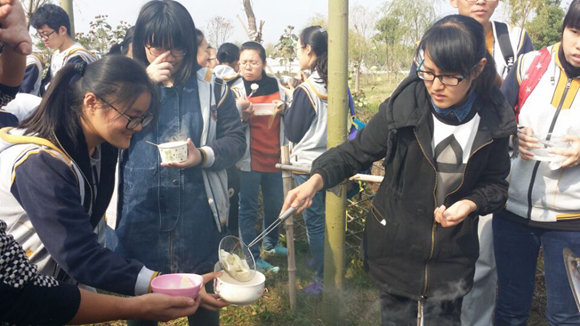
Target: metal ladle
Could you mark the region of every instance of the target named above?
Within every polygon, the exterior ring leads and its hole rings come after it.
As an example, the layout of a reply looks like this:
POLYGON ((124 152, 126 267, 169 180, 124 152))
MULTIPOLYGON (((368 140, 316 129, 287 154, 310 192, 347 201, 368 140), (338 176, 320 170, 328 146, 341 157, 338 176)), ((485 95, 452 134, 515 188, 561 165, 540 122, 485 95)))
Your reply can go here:
POLYGON ((220 243, 219 250, 225 250, 231 254, 235 254, 247 261, 251 271, 251 273, 245 277, 241 276, 237 273, 231 273, 229 268, 225 268, 226 263, 222 259, 221 255, 219 255, 219 261, 222 268, 224 270, 233 278, 239 281, 244 282, 250 281, 253 277, 255 272, 255 262, 249 248, 259 242, 267 235, 278 227, 282 223, 295 213, 302 204, 302 202, 299 207, 292 207, 283 212, 276 220, 261 233, 247 246, 240 238, 233 236, 226 236, 220 243))

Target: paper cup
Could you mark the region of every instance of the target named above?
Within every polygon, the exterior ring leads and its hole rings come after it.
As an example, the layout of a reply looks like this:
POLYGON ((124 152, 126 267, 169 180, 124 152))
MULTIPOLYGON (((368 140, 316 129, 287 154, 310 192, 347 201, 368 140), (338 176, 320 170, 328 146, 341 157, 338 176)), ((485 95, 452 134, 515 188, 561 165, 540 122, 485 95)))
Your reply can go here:
POLYGON ((253 114, 257 116, 260 116, 273 115, 275 111, 275 105, 272 103, 253 103, 252 106, 254 111, 253 114))
POLYGON ((174 142, 163 143, 158 146, 159 152, 163 163, 179 163, 183 162, 187 160, 188 152, 188 145, 186 141, 178 141, 174 142))

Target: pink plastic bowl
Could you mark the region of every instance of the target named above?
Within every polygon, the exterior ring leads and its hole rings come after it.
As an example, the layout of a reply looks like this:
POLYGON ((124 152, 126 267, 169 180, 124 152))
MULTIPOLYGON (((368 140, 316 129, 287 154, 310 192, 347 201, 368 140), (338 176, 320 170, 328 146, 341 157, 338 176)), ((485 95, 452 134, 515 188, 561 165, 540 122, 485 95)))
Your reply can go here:
POLYGON ((181 273, 179 274, 167 274, 161 275, 153 279, 151 283, 151 288, 154 293, 159 293, 166 294, 172 296, 183 296, 190 297, 194 299, 196 298, 203 285, 203 277, 199 275, 195 274, 189 274, 181 273), (193 284, 193 286, 180 288, 181 283, 183 277, 187 277, 193 284))

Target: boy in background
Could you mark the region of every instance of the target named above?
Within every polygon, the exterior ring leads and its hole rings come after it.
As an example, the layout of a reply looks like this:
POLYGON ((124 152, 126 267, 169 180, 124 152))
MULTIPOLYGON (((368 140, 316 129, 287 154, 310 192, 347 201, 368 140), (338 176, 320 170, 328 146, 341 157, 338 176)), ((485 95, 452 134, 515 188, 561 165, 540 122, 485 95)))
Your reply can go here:
POLYGON ((82 61, 90 63, 98 59, 78 43, 74 41, 70 33, 70 21, 67 13, 61 7, 51 4, 45 4, 37 9, 31 18, 31 24, 37 31, 38 35, 47 47, 55 51, 51 58, 48 72, 42 82, 40 92, 41 96, 45 91, 50 81, 63 66, 68 63, 78 63, 82 61))

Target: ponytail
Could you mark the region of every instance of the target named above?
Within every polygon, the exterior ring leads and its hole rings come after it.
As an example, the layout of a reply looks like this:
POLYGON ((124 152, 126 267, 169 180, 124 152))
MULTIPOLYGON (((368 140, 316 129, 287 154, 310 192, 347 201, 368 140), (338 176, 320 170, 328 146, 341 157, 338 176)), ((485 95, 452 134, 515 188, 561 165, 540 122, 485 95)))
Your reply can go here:
POLYGON ((232 43, 223 43, 219 48, 217 52, 217 58, 220 64, 231 64, 238 60, 240 55, 240 51, 239 47, 232 43))
POLYGON ((303 30, 300 35, 300 46, 304 48, 308 45, 310 45, 317 58, 310 68, 313 71, 317 71, 320 77, 326 86, 328 83, 328 34, 326 30, 319 26, 310 26, 303 30))
POLYGON ((52 143, 56 142, 55 135, 55 130, 62 130, 71 139, 75 141, 81 128, 80 118, 82 114, 81 109, 80 100, 74 90, 73 77, 79 79, 78 72, 74 64, 68 64, 59 70, 56 76, 51 82, 46 93, 43 97, 39 106, 30 117, 22 122, 19 127, 26 130, 26 135, 33 135, 50 140, 52 143))
POLYGON ((93 93, 96 97, 104 99, 125 109, 130 108, 141 94, 150 93, 152 98, 149 111, 156 116, 158 108, 158 99, 157 88, 149 79, 143 65, 135 60, 119 55, 108 55, 97 61, 88 65, 86 63, 68 64, 58 71, 57 75, 51 82, 48 89, 39 106, 30 117, 22 122, 19 127, 25 130, 25 135, 33 135, 56 142, 56 133, 65 133, 77 147, 79 133, 82 132, 83 104, 84 98, 87 93, 93 93))

